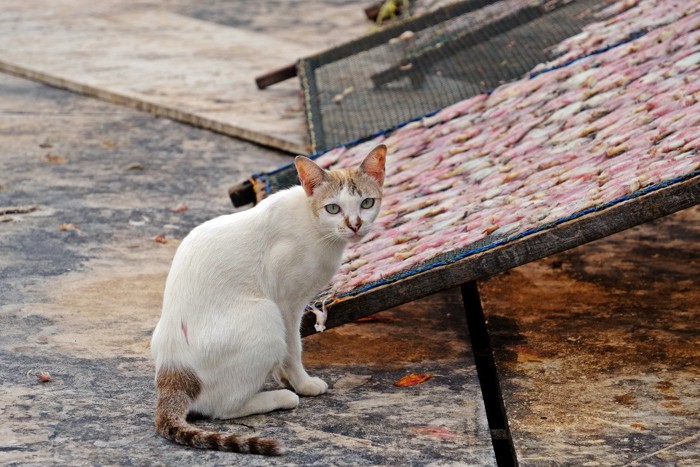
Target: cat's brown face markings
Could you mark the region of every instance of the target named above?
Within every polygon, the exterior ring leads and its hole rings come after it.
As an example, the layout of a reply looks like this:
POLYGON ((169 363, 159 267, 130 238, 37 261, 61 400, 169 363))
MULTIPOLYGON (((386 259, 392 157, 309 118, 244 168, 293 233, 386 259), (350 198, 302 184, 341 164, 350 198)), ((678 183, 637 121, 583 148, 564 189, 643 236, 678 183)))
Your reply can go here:
POLYGON ((317 217, 321 214, 327 202, 337 198, 344 192, 357 199, 360 204, 365 198, 373 198, 378 205, 381 200, 381 188, 373 178, 356 168, 335 170, 327 172, 327 178, 314 192, 311 202, 313 212, 317 217))
POLYGON ((380 145, 370 152, 359 167, 325 171, 310 160, 301 156, 296 158, 295 163, 304 189, 309 197, 312 213, 317 218, 319 227, 326 238, 342 240, 348 242, 357 242, 367 233, 372 223, 378 214, 381 202, 382 188, 384 177, 386 149, 385 145, 380 145))

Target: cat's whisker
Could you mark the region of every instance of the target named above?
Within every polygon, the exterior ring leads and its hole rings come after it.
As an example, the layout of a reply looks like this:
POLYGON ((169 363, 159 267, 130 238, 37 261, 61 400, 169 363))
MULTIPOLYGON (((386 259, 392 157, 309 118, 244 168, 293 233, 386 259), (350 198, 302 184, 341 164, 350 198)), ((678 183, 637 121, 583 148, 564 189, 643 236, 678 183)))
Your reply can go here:
POLYGON ((329 232, 322 237, 321 240, 323 242, 327 245, 331 245, 339 242, 340 241, 338 235, 333 232, 329 232))

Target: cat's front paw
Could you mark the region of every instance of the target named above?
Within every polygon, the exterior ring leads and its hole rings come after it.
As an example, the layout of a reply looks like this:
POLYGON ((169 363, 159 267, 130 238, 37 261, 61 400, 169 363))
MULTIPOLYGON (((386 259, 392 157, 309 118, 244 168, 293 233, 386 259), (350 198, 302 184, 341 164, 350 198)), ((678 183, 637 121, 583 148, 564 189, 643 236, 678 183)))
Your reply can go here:
POLYGON ((305 396, 315 396, 326 393, 328 389, 327 383, 321 379, 316 377, 308 377, 299 384, 294 390, 299 394, 305 396))

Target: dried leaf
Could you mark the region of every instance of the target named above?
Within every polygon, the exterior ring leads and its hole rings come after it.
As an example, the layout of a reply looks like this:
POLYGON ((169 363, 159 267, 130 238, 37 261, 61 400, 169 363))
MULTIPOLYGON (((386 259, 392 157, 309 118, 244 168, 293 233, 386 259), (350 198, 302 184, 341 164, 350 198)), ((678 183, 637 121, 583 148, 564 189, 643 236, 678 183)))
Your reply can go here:
POLYGON ((182 213, 187 211, 188 209, 188 205, 183 202, 172 208, 171 211, 174 213, 182 213))
POLYGON ((79 230, 79 228, 75 225, 71 223, 64 223, 59 226, 59 231, 70 231, 79 230))
POLYGON ((167 243, 167 240, 164 235, 158 235, 153 239, 156 243, 165 244, 167 243))
POLYGON ((143 164, 139 162, 132 162, 124 167, 125 170, 132 171, 143 171, 145 168, 143 164))
POLYGON ((422 383, 430 379, 432 375, 430 374, 414 373, 405 376, 392 384, 398 387, 405 387, 414 386, 422 383))
POLYGON ((48 163, 56 165, 64 164, 65 163, 65 159, 59 155, 47 153, 44 157, 44 158, 48 163))
POLYGON ((108 149, 117 147, 118 143, 116 141, 110 140, 104 140, 101 142, 101 146, 104 148, 108 149))
POLYGON ((38 382, 43 383, 50 382, 52 379, 50 373, 42 371, 36 374, 38 382))

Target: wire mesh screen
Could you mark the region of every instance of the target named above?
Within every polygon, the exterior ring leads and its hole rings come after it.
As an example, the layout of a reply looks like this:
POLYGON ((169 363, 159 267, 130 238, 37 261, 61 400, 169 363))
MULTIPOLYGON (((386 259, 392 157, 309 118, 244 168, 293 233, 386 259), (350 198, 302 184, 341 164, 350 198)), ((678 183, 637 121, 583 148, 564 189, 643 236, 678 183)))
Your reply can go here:
POLYGON ((304 91, 309 133, 312 152, 318 152, 365 137, 429 113, 466 98, 489 91, 501 84, 521 77, 538 64, 553 59, 551 48, 563 40, 580 32, 583 26, 596 19, 595 13, 605 0, 469 0, 451 5, 300 61, 299 71, 304 91))

